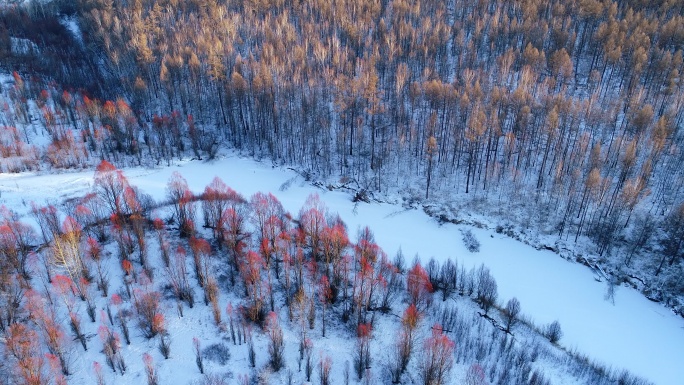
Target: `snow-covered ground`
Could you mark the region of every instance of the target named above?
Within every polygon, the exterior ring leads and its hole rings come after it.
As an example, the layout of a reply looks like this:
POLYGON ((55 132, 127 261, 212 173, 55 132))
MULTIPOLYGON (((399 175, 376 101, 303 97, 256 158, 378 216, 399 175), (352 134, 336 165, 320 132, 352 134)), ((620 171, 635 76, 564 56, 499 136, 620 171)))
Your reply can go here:
MULTIPOLYGON (((217 175, 231 187, 247 197, 257 192, 272 192, 294 216, 310 193, 318 193, 331 212, 338 212, 350 229, 350 236, 354 239, 357 228, 368 225, 374 231, 377 243, 391 256, 401 248, 408 262, 417 254, 426 262, 432 257, 439 261, 451 257, 468 266, 486 264, 498 282, 499 302, 503 303, 514 296, 520 300, 523 312, 537 324, 542 325, 559 319, 564 335, 560 345, 579 351, 600 362, 619 368, 624 368, 657 384, 681 384, 684 372, 681 360, 684 355, 684 320, 630 288, 618 287, 613 304, 605 300, 606 284, 596 280, 591 270, 579 264, 569 262, 548 251, 539 250, 489 230, 470 228, 482 245, 479 253, 469 253, 462 243, 459 230, 468 226, 447 224, 441 225, 418 209, 407 210, 395 204, 353 204, 348 194, 337 191, 329 191, 311 186, 293 172, 232 155, 210 163, 194 161, 158 169, 126 168, 125 173, 131 183, 157 199, 164 199, 166 183, 174 171, 181 172, 194 192, 199 193, 217 175)), ((46 199, 56 203, 65 198, 82 195, 91 190, 93 171, 57 174, 0 174, 0 203, 20 213, 29 212, 31 200, 42 204, 46 199)))

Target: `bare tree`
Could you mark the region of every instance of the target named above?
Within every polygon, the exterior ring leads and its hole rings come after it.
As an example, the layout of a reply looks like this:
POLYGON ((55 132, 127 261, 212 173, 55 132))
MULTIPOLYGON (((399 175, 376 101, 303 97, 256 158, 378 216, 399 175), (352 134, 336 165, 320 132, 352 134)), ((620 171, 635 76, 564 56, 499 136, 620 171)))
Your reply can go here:
POLYGON ((518 320, 518 318, 521 308, 520 303, 515 296, 507 302, 503 312, 505 317, 505 324, 506 322, 505 331, 510 334, 512 328, 518 320))
POLYGON ((498 295, 497 285, 488 268, 483 265, 478 268, 477 279, 477 299, 486 314, 495 303, 498 295))

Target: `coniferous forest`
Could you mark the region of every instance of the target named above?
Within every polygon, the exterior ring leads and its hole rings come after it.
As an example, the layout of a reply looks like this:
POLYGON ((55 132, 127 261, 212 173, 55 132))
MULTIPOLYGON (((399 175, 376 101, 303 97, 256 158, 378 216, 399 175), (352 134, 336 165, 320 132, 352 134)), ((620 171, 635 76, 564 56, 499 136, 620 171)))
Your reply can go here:
POLYGON ((568 257, 605 272, 617 284, 628 283, 678 313, 684 314, 684 2, 669 0, 271 0, 58 0, 8 3, 0 8, 0 67, 4 73, 0 142, 0 172, 91 168, 103 161, 113 167, 168 165, 181 158, 214 159, 222 148, 289 167, 325 187, 352 190, 355 199, 363 201, 398 199, 407 207, 420 207, 443 222, 461 223, 473 213, 500 232, 561 253, 577 247, 568 257))

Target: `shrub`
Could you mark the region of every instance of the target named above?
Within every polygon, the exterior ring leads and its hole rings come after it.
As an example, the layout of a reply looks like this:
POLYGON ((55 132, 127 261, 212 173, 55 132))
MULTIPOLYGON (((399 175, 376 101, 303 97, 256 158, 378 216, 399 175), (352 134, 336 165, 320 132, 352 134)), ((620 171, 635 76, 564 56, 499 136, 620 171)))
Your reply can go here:
POLYGON ((160 339, 158 347, 160 352, 164 358, 164 359, 168 359, 170 356, 170 340, 166 333, 162 333, 158 335, 160 335, 160 339))
POLYGON ((256 355, 252 338, 250 334, 247 338, 248 351, 248 355, 249 363, 250 367, 255 368, 256 364, 256 355))
POLYGON ((211 373, 213 374, 206 374, 199 380, 193 383, 195 385, 225 385, 232 384, 231 377, 227 374, 222 375, 211 373))
POLYGON ((480 250, 480 244, 470 229, 466 229, 461 231, 462 235, 462 240, 468 251, 473 252, 479 252, 480 250))
POLYGON ((199 340, 196 336, 193 339, 193 349, 195 353, 196 360, 196 364, 201 374, 204 374, 204 371, 203 356, 201 353, 201 345, 199 340))
POLYGON ((161 295, 157 292, 137 292, 134 301, 134 307, 135 307, 138 325, 144 337, 150 339, 154 337, 158 334, 163 331, 164 318, 160 307, 160 299, 161 295))
POLYGON ((230 357, 230 352, 228 346, 224 344, 217 344, 219 343, 210 345, 203 349, 202 354, 204 358, 208 360, 216 363, 220 365, 226 365, 230 357))
POLYGON ((283 333, 278 321, 276 313, 270 312, 268 317, 267 326, 267 331, 269 339, 269 345, 268 349, 270 357, 270 362, 272 369, 276 372, 282 368, 284 364, 284 348, 283 333))
POLYGON ((146 352, 143 356, 143 360, 145 367, 146 376, 148 385, 158 385, 158 378, 156 368, 155 369, 153 358, 146 352))
POLYGON ((553 321, 552 323, 548 325, 545 331, 545 335, 547 339, 548 338, 551 343, 555 343, 559 341, 563 334, 561 328, 560 323, 557 321, 553 321))
POLYGON ((329 385, 330 383, 330 375, 331 365, 332 361, 330 357, 324 357, 322 356, 320 360, 320 365, 319 363, 320 371, 320 385, 329 385))

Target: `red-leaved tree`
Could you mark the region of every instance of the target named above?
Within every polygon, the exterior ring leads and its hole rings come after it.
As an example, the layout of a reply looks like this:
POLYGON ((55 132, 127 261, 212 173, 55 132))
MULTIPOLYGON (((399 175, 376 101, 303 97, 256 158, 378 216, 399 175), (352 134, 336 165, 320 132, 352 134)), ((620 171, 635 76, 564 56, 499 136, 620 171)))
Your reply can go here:
POLYGON ((55 306, 44 300, 36 291, 30 290, 27 294, 27 307, 31 318, 41 335, 49 353, 54 356, 59 366, 59 371, 64 375, 70 375, 69 358, 71 350, 62 327, 58 320, 57 314, 55 306))
POLYGON ((153 291, 144 291, 135 289, 134 294, 134 305, 136 312, 138 326, 142 332, 143 336, 149 339, 164 331, 163 326, 163 314, 161 313, 160 300, 161 296, 159 292, 153 291), (159 322, 160 316, 162 323, 159 322))
POLYGON ((2 217, 0 224, 0 252, 13 267, 18 274, 19 274, 26 280, 30 279, 30 275, 28 269, 28 261, 31 254, 31 245, 35 243, 36 239, 36 235, 33 227, 17 220, 18 216, 13 212, 7 209, 3 206, 0 210, 2 217))
POLYGON ((105 380, 104 375, 102 372, 102 367, 100 363, 94 360, 93 365, 93 369, 95 376, 95 381, 96 385, 104 385, 106 384, 105 380))
POLYGON ((120 352, 121 346, 120 340, 118 334, 110 329, 106 325, 101 325, 98 329, 98 334, 100 337, 103 347, 103 353, 104 353, 107 365, 111 368, 113 372, 119 371, 123 376, 127 367, 120 352))
POLYGON ((19 376, 25 385, 43 385, 47 383, 47 378, 45 378, 45 364, 43 356, 41 352, 36 332, 23 324, 16 323, 9 326, 5 339, 5 344, 7 352, 13 357, 16 363, 15 368, 19 376))
POLYGON ((417 262, 409 271, 407 274, 407 291, 410 301, 420 309, 424 309, 428 307, 431 302, 432 296, 433 288, 428 275, 424 268, 417 262))
POLYGON ((359 324, 357 328, 357 335, 356 348, 354 354, 354 368, 359 380, 361 380, 367 369, 370 369, 371 360, 370 349, 370 344, 372 328, 368 322, 363 324, 359 324))
POLYGON ((205 189, 202 195, 202 207, 205 225, 212 229, 213 237, 221 248, 224 240, 223 238, 224 218, 223 213, 230 207, 234 207, 245 203, 244 198, 239 194, 229 187, 219 178, 215 177, 209 185, 205 189))
POLYGON ((272 193, 266 194, 259 192, 253 195, 250 199, 251 216, 251 220, 256 229, 256 234, 258 237, 257 242, 261 244, 261 239, 268 238, 266 226, 269 218, 274 217, 280 218, 284 212, 282 205, 278 199, 272 193))
POLYGON ((104 159, 97 167, 94 176, 94 181, 95 191, 104 203, 109 208, 110 213, 120 215, 125 214, 124 209, 124 191, 129 185, 127 179, 123 174, 123 172, 104 159))
POLYGON ((155 218, 153 221, 153 226, 157 235, 157 239, 159 244, 162 260, 167 268, 169 267, 170 261, 170 246, 167 238, 167 234, 164 222, 159 218, 155 218))
POLYGON ((333 273, 333 282, 338 286, 341 280, 340 274, 339 263, 345 251, 349 245, 349 240, 346 229, 343 224, 338 223, 331 227, 325 227, 321 233, 322 252, 325 265, 325 274, 329 277, 331 277, 330 267, 332 266, 333 273))
POLYGON ((411 304, 405 311, 401 319, 401 329, 396 342, 394 361, 391 364, 392 383, 399 383, 402 375, 405 371, 407 367, 412 353, 414 349, 415 339, 415 331, 422 316, 415 304, 411 304))
POLYGON ((432 336, 425 341, 422 359, 420 365, 420 376, 423 385, 442 385, 446 383, 449 374, 453 366, 453 359, 455 344, 443 331, 440 325, 436 324, 432 327, 432 336))
POLYGON ((259 254, 250 250, 243 260, 240 266, 240 271, 251 303, 247 311, 247 317, 254 322, 263 320, 263 307, 266 291, 267 289, 262 281, 261 272, 265 265, 263 260, 259 254))
POLYGON ((224 243, 228 251, 232 269, 230 279, 233 286, 235 283, 235 272, 239 271, 240 267, 240 261, 242 258, 250 235, 246 232, 245 225, 246 220, 243 206, 239 206, 235 208, 229 208, 224 211, 222 215, 223 230, 223 235, 224 243))
POLYGON ((193 236, 189 240, 189 245, 192 253, 196 278, 200 287, 204 288, 206 282, 206 278, 209 274, 209 258, 211 251, 211 245, 204 238, 197 238, 193 236))

